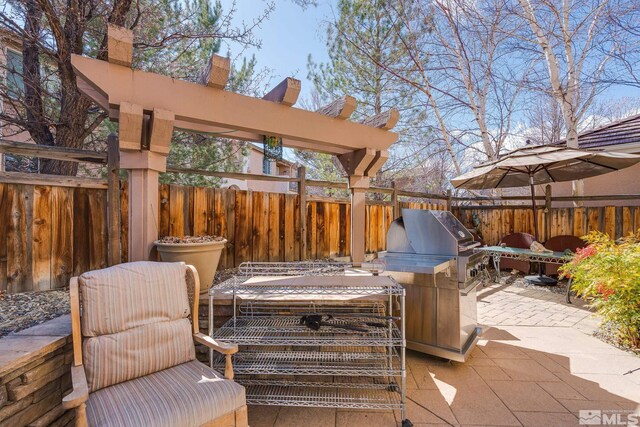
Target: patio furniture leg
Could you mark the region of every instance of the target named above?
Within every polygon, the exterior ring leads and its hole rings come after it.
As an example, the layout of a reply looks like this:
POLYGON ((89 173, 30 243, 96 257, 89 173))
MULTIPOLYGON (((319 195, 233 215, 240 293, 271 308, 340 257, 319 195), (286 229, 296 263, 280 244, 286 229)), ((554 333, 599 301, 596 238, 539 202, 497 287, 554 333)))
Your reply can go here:
POLYGON ((572 282, 572 278, 569 278, 567 285, 566 296, 566 301, 569 305, 570 304, 572 303, 570 297, 571 288, 572 282))
POLYGON ((494 268, 496 271, 496 281, 498 281, 499 283, 500 277, 500 255, 494 255, 492 256, 494 267, 494 268))

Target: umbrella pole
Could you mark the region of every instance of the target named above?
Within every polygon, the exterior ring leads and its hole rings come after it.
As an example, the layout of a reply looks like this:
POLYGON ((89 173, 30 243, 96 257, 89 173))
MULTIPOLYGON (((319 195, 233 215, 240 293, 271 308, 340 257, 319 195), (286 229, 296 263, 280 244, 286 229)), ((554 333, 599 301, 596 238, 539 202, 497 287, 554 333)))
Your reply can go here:
MULTIPOLYGON (((525 276, 525 280, 536 285, 554 285, 558 282, 556 280, 550 277, 543 275, 542 270, 542 264, 541 261, 538 265, 538 276, 525 276)), ((530 173, 530 183, 532 206, 533 212, 534 230, 534 234, 535 240, 539 242, 539 233, 537 213, 536 206, 535 191, 533 174, 530 173)))
POLYGON ((532 205, 533 212, 534 232, 534 236, 537 242, 538 240, 539 242, 539 236, 538 221, 536 209, 535 190, 534 183, 534 179, 532 174, 529 175, 530 179, 530 185, 532 205))

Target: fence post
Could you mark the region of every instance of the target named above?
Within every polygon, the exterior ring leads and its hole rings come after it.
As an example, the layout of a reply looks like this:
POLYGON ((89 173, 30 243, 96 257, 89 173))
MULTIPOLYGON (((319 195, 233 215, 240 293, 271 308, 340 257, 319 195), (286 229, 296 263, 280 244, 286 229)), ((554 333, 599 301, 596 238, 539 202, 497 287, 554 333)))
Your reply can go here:
POLYGON ((398 192, 395 181, 392 181, 392 185, 393 191, 391 195, 391 201, 393 208, 393 213, 394 219, 398 218, 400 215, 399 203, 398 198, 398 192))
POLYGON ((552 195, 552 190, 551 185, 547 184, 545 188, 545 207, 544 211, 545 215, 545 240, 548 240, 551 236, 551 223, 552 213, 551 215, 552 201, 551 199, 552 195))
POLYGON ((447 211, 451 211, 452 205, 452 193, 450 189, 447 189, 446 194, 447 199, 446 200, 446 209, 447 211))
POLYGON ((300 231, 301 235, 300 238, 300 260, 305 260, 307 256, 307 206, 306 183, 306 169, 303 165, 298 168, 298 176, 299 180, 298 185, 299 200, 300 206, 300 231))
POLYGON ((119 142, 116 135, 110 134, 107 140, 107 182, 108 186, 107 193, 107 202, 108 246, 107 263, 109 267, 121 263, 120 230, 120 184, 119 179, 120 159, 119 142))

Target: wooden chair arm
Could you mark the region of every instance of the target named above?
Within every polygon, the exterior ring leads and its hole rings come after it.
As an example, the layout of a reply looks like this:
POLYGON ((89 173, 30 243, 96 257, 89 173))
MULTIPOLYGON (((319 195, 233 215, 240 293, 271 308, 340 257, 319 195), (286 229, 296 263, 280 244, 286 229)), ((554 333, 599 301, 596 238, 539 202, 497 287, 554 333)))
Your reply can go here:
POLYGON ((199 332, 193 334, 194 340, 199 343, 204 345, 222 354, 225 354, 225 379, 233 380, 234 376, 231 355, 238 352, 238 346, 233 344, 227 344, 225 345, 218 343, 210 337, 199 332))
POLYGON ((89 393, 88 388, 85 371, 84 370, 83 365, 76 365, 71 367, 72 385, 73 388, 71 393, 63 397, 62 402, 63 409, 70 409, 78 407, 88 400, 89 393))
POLYGON ((229 355, 234 354, 238 352, 238 346, 233 344, 222 344, 217 342, 210 337, 199 332, 193 334, 195 341, 208 347, 222 354, 229 355))

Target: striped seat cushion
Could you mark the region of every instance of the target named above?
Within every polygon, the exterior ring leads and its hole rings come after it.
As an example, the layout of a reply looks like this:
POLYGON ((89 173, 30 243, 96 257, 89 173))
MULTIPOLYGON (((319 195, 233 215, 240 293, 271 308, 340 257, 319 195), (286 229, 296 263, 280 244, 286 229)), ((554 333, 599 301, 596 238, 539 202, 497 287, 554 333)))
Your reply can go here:
POLYGON ((142 261, 121 264, 104 269, 87 272, 79 276, 82 310, 82 336, 97 336, 116 333, 147 324, 183 318, 187 318, 190 312, 186 284, 186 265, 182 263, 167 263, 142 261))
POLYGON ((195 359, 195 352, 191 324, 188 318, 143 325, 126 331, 112 334, 86 338, 83 343, 83 359, 89 390, 94 391, 115 384, 153 373, 195 359))
POLYGON ((114 427, 141 426, 167 427, 172 426, 199 426, 237 409, 245 405, 245 389, 237 383, 225 379, 208 367, 197 361, 191 361, 150 375, 105 388, 89 395, 86 411, 89 425, 114 427))
POLYGON ((79 279, 82 309, 81 327, 85 339, 83 343, 83 361, 90 391, 96 390, 156 372, 195 359, 191 325, 188 317, 190 313, 186 281, 186 265, 181 263, 135 262, 122 264, 105 269, 84 273, 79 279))

